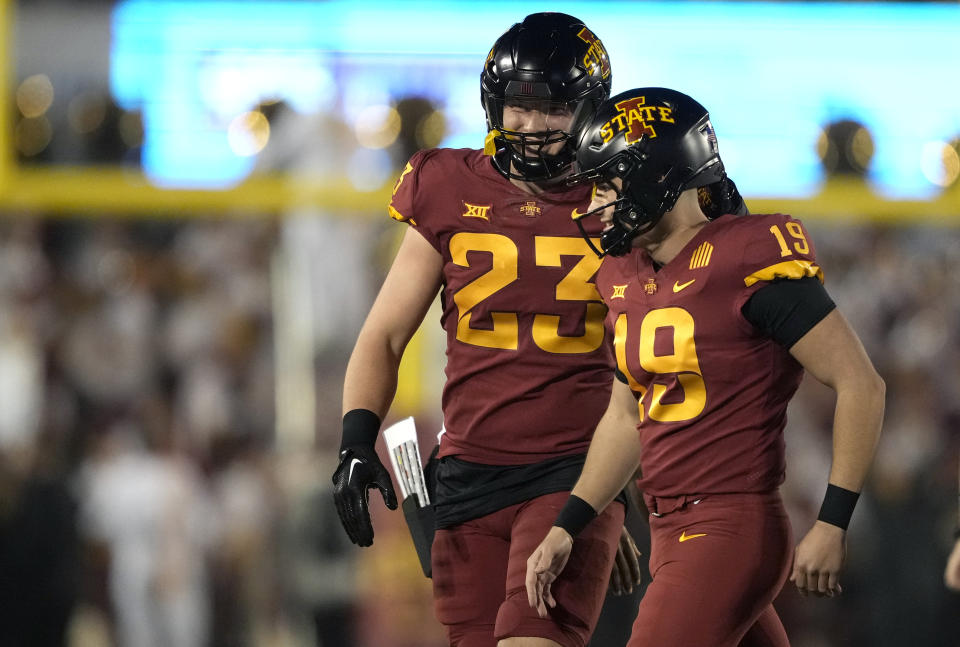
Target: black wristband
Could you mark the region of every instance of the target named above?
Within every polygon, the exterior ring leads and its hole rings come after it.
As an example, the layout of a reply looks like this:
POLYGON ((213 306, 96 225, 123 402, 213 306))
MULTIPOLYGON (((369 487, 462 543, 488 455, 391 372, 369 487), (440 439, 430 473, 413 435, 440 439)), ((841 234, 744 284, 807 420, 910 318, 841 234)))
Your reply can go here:
POLYGON ((817 519, 846 530, 860 494, 832 484, 828 484, 827 490, 817 519))
POLYGON ((553 525, 562 528, 569 533, 572 537, 576 537, 597 515, 597 511, 588 503, 576 495, 571 494, 559 514, 553 525))
POLYGON ((341 452, 348 447, 360 445, 373 446, 377 438, 381 423, 380 417, 371 411, 364 409, 354 409, 343 415, 342 429, 341 452))

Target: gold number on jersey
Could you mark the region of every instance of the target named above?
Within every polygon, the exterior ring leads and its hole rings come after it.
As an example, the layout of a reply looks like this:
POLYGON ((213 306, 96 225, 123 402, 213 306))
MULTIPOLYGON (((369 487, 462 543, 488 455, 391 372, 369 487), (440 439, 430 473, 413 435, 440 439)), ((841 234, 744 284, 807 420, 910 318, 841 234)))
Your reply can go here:
POLYGON ((632 375, 627 365, 625 347, 627 332, 627 317, 626 313, 621 313, 616 320, 614 333, 615 335, 614 343, 616 359, 618 367, 621 372, 626 377, 628 385, 633 391, 640 394, 640 398, 638 402, 639 420, 641 423, 645 417, 643 400, 646 390, 632 375))
MULTIPOLYGON (((595 351, 602 343, 604 334, 603 321, 606 311, 599 294, 591 280, 601 262, 582 239, 565 237, 535 237, 535 262, 540 267, 560 267, 562 256, 577 256, 581 258, 556 286, 555 297, 558 301, 587 301, 583 335, 571 337, 559 335, 560 317, 556 315, 535 314, 532 332, 533 340, 538 347, 550 353, 581 353, 595 351)), ((470 267, 466 255, 471 251, 489 252, 492 256, 490 269, 457 291, 453 297, 458 309, 457 339, 465 343, 490 348, 514 350, 519 346, 518 314, 510 312, 495 312, 491 314, 493 326, 489 331, 470 327, 471 309, 518 278, 518 251, 515 243, 509 238, 500 234, 459 232, 450 239, 450 249, 453 262, 461 267, 470 267)))
POLYGON ((537 236, 535 240, 535 261, 538 266, 561 267, 562 256, 580 256, 580 260, 556 286, 555 297, 558 301, 586 301, 585 331, 583 335, 572 337, 559 335, 560 316, 541 314, 535 316, 532 332, 534 341, 539 348, 552 353, 580 353, 591 352, 600 347, 604 336, 603 322, 606 311, 598 291, 590 279, 600 267, 601 259, 592 254, 582 238, 543 237, 537 236))
MULTIPOLYGON (((645 371, 659 375, 675 375, 684 397, 681 402, 663 403, 662 399, 668 391, 666 385, 654 383, 651 388, 648 414, 651 419, 663 422, 677 422, 692 419, 702 412, 706 403, 706 389, 699 365, 694 337, 694 321, 689 312, 676 306, 649 311, 641 322, 639 352, 639 363, 645 371), (670 335, 672 352, 665 355, 656 355, 654 349, 658 330, 670 335)), ((626 375, 631 388, 642 395, 639 403, 641 420, 646 393, 629 372, 626 365, 625 344, 627 326, 625 314, 621 314, 615 325, 615 348, 619 369, 626 375)))
MULTIPOLYGON (((785 226, 790 236, 798 241, 793 244, 793 248, 800 254, 807 254, 810 250, 809 244, 803 231, 799 223, 791 221, 786 223, 785 226)), ((781 257, 791 256, 793 252, 790 248, 783 234, 777 225, 773 225, 769 229, 777 240, 779 244, 781 252, 781 257)))
POLYGON ((469 344, 491 348, 516 349, 518 342, 518 322, 516 313, 502 312, 491 312, 493 326, 491 330, 470 328, 471 310, 481 302, 517 279, 518 254, 516 246, 510 238, 501 234, 460 232, 451 237, 450 246, 452 261, 461 267, 470 267, 467 255, 469 251, 489 252, 492 256, 491 268, 455 293, 453 297, 458 309, 457 339, 469 344))
POLYGON ((667 390, 662 384, 653 384, 649 410, 649 418, 663 422, 676 422, 694 418, 702 412, 706 402, 705 386, 700 369, 694 339, 694 322, 692 316, 685 310, 676 306, 649 311, 641 323, 639 353, 640 365, 649 372, 660 374, 675 374, 684 394, 684 401, 665 405, 661 401, 667 390), (654 344, 658 330, 669 330, 672 337, 673 352, 668 355, 654 355, 654 344))

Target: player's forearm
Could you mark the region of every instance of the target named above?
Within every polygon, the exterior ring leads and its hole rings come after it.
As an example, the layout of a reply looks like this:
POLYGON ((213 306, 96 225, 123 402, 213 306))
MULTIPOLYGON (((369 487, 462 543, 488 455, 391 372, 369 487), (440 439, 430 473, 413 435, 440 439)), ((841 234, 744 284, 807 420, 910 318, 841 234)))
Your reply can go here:
POLYGON ((382 338, 362 331, 351 356, 345 374, 343 392, 343 413, 356 409, 366 409, 373 412, 383 421, 389 409, 397 389, 399 367, 403 350, 396 351, 382 338))
MULTIPOLYGON (((837 512, 836 520, 844 521, 856 500, 848 493, 861 490, 874 455, 881 428, 884 407, 885 385, 873 366, 861 342, 839 310, 834 309, 806 333, 790 348, 790 352, 804 368, 821 382, 834 390, 837 394, 833 431, 833 457, 829 480, 831 485, 847 490, 847 494, 840 493, 844 503, 826 506, 837 512)), ((834 500, 828 487, 828 499, 834 500)))
POLYGON ((344 413, 353 409, 368 409, 384 419, 396 392, 400 360, 408 343, 422 322, 441 285, 443 258, 417 231, 409 229, 405 234, 398 252, 362 328, 350 359, 345 377, 343 396, 344 413))
POLYGON ((590 446, 583 471, 572 493, 587 502, 598 512, 603 511, 629 481, 637 468, 640 457, 640 444, 636 424, 636 418, 621 411, 612 411, 608 409, 598 426, 590 446))
POLYGON ((873 371, 852 384, 838 388, 833 433, 833 457, 829 480, 831 484, 856 492, 861 490, 874 456, 882 425, 885 397, 885 386, 883 380, 873 371))

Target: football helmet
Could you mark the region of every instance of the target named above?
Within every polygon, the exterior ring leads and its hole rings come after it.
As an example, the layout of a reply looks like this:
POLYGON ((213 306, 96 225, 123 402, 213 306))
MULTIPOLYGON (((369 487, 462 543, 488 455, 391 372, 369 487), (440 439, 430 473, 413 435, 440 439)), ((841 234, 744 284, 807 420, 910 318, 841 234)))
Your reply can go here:
POLYGON ((682 191, 725 181, 726 177, 718 149, 717 139, 707 111, 701 104, 683 93, 667 88, 649 87, 629 90, 605 101, 590 124, 581 132, 576 155, 577 173, 568 180, 573 183, 586 181, 607 182, 620 177, 622 184, 614 202, 575 216, 582 232, 589 241, 581 222, 582 217, 597 213, 613 204, 613 225, 601 234, 601 250, 593 249, 600 255, 622 256, 628 252, 635 237, 652 229, 666 212, 673 208, 682 191))
POLYGON ((505 32, 496 42, 487 57, 481 76, 481 101, 485 111, 488 130, 485 152, 493 156, 494 167, 505 177, 528 181, 543 181, 560 177, 571 168, 575 154, 575 142, 580 130, 588 124, 602 101, 609 96, 612 80, 610 64, 604 45, 580 19, 561 13, 546 12, 531 14, 505 32), (564 128, 553 128, 546 122, 533 133, 504 127, 504 106, 520 105, 545 114, 562 113, 571 117, 564 128))

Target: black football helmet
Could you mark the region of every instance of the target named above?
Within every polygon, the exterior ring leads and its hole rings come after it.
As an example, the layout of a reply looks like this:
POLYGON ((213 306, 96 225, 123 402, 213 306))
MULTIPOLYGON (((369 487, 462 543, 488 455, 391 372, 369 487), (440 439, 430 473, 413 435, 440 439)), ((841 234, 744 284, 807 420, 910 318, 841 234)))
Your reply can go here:
POLYGON ((486 115, 488 133, 485 152, 493 156, 494 165, 504 177, 529 181, 549 180, 562 176, 573 164, 577 136, 594 115, 601 102, 609 96, 612 80, 610 64, 604 45, 579 19, 562 13, 532 13, 520 23, 515 24, 496 41, 487 58, 481 76, 481 99, 486 115), (564 130, 542 130, 535 133, 504 129, 504 105, 511 102, 530 102, 535 105, 566 108, 572 113, 572 124, 564 130), (563 148, 559 153, 547 154, 544 148, 563 142, 563 148))
MULTIPOLYGON (((621 256, 628 252, 635 237, 652 229, 666 212, 673 208, 681 193, 686 189, 702 187, 726 180, 715 134, 707 110, 699 103, 683 93, 667 88, 650 87, 630 90, 605 101, 579 140, 576 158, 578 173, 570 178, 571 183, 586 181, 601 182, 619 178, 623 181, 614 205, 613 226, 601 234, 602 251, 594 249, 599 255, 621 256)), ((609 204, 575 216, 584 235, 589 240, 580 221, 583 217, 603 211, 609 204)))

